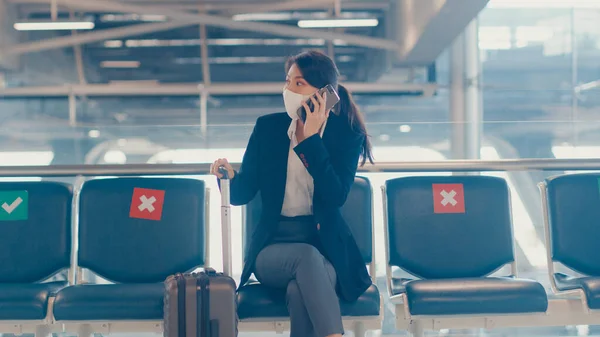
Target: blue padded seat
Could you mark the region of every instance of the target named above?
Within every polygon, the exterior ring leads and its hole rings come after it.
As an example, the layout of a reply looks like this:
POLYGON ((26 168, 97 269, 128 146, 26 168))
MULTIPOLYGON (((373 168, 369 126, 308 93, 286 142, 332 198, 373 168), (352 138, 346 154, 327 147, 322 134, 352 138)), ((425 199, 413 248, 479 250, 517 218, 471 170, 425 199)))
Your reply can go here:
MULTIPOLYGON (((257 318, 284 318, 289 316, 286 304, 286 293, 285 289, 276 289, 264 286, 258 282, 254 282, 248 284, 240 289, 238 293, 238 315, 239 319, 257 318)), ((380 295, 377 286, 373 285, 355 302, 351 302, 340 301, 342 316, 347 317, 378 316, 380 309, 380 295)))
POLYGON ((50 282, 48 283, 12 284, 0 284, 0 320, 42 320, 47 316, 48 308, 48 302, 50 297, 55 295, 57 291, 66 286, 68 282, 50 282))
POLYGON ((392 179, 386 182, 387 222, 389 256, 388 265, 397 267, 416 277, 412 279, 392 277, 392 296, 406 294, 409 312, 413 315, 507 314, 518 313, 539 313, 547 311, 548 301, 545 290, 538 282, 507 277, 488 277, 506 264, 514 263, 509 191, 506 182, 499 178, 480 176, 454 176, 449 177, 412 177, 392 179), (442 195, 451 196, 445 202, 442 195))
POLYGON ((478 314, 483 312, 489 314, 534 313, 541 313, 547 311, 547 298, 545 290, 542 285, 537 282, 529 280, 518 280, 511 278, 490 277, 486 278, 473 278, 446 280, 417 280, 407 283, 406 290, 410 312, 414 315, 439 315, 478 314))
MULTIPOLYGON (((372 205, 372 189, 369 180, 363 177, 356 177, 345 204, 341 209, 342 215, 349 227, 358 245, 366 264, 372 263, 373 258, 372 205)), ((283 317, 290 317, 286 308, 285 289, 275 289, 261 285, 259 282, 252 282, 240 288, 238 295, 238 315, 240 319, 283 317)), ((380 293, 376 286, 372 285, 355 303, 340 302, 343 316, 357 317, 362 316, 378 316, 380 312, 380 293)), ((247 246, 247 241, 258 224, 262 207, 259 194, 249 204, 244 207, 243 235, 244 253, 247 246)))
POLYGON ((3 196, 2 205, 13 206, 12 212, 13 219, 10 219, 5 210, 1 209, 4 218, 0 222, 0 303, 0 320, 42 320, 47 316, 49 298, 61 288, 66 286, 66 282, 39 283, 70 266, 72 189, 69 184, 45 182, 0 182, 0 192, 3 196), (21 198, 20 203, 15 204, 16 198, 21 198))
POLYGON ((151 283, 149 284, 116 284, 102 285, 86 284, 73 286, 66 288, 57 295, 53 313, 56 320, 159 320, 163 318, 164 283, 151 283))
POLYGON ((113 178, 87 181, 82 187, 79 204, 79 240, 78 261, 79 267, 87 269, 117 284, 101 285, 75 285, 59 292, 54 303, 54 315, 57 320, 66 321, 95 320, 127 320, 162 319, 163 281, 171 274, 188 271, 204 265, 206 256, 205 228, 206 203, 204 182, 199 180, 174 178, 113 178), (133 208, 138 206, 141 196, 134 192, 139 189, 145 189, 146 200, 153 198, 148 190, 160 191, 165 194, 161 213, 159 203, 162 198, 158 193, 154 211, 160 212, 154 220, 130 216, 133 208))
POLYGON ((600 228, 597 223, 600 218, 600 174, 571 174, 554 177, 546 181, 548 204, 548 219, 550 239, 550 251, 553 262, 559 262, 584 276, 578 277, 557 273, 553 275, 558 290, 565 291, 579 289, 583 291, 590 309, 600 309, 600 259, 598 259, 598 240, 600 236, 600 228))

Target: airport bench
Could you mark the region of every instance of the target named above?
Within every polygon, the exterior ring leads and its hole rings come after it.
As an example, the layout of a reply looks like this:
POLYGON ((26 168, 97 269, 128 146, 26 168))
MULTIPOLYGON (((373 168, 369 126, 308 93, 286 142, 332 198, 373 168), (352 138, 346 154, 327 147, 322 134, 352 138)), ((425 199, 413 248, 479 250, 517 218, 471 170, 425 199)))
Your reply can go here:
POLYGON ((171 178, 113 178, 92 180, 83 184, 78 201, 78 217, 77 284, 63 289, 57 293, 53 310, 55 320, 64 326, 66 332, 86 336, 96 333, 108 334, 114 332, 147 332, 162 333, 164 281, 171 274, 193 270, 207 264, 207 207, 208 197, 204 182, 199 180, 171 178), (114 284, 86 284, 82 277, 82 269, 87 269, 114 284))
POLYGON ((67 282, 44 282, 54 275, 69 268, 71 260, 71 225, 72 191, 70 185, 48 182, 8 182, 0 184, 0 277, 0 332, 18 335, 26 333, 34 333, 38 336, 45 336, 53 332, 61 332, 60 327, 52 326, 52 303, 56 292, 67 285, 67 282))
POLYGON ((600 309, 600 261, 598 251, 600 235, 600 174, 571 174, 551 178, 540 184, 542 194, 548 263, 548 270, 552 289, 555 294, 561 296, 569 296, 576 295, 582 302, 583 308, 588 312, 600 309), (555 272, 555 264, 561 264, 571 270, 570 274, 555 272))
MULTIPOLYGON (((272 331, 281 332, 289 330, 289 315, 286 305, 285 290, 280 291, 263 286, 257 281, 252 281, 240 289, 238 295, 238 315, 240 320, 239 331, 272 331)), ((364 258, 365 262, 369 267, 370 274, 375 284, 375 261, 373 239, 373 223, 372 190, 369 180, 362 177, 357 177, 352 187, 347 200, 341 211, 344 218, 348 224, 364 258)), ((354 331, 356 336, 364 336, 365 331, 380 329, 382 320, 382 300, 378 288, 373 284, 355 303, 340 302, 345 327, 354 331)), ((261 209, 260 195, 257 195, 254 200, 245 207, 243 225, 243 240, 245 248, 254 228, 258 225, 261 209)))
POLYGON ((477 176, 428 177, 397 178, 387 181, 384 190, 384 210, 386 222, 386 270, 388 289, 392 301, 396 306, 396 324, 399 329, 409 328, 414 335, 422 336, 424 329, 462 328, 489 327, 489 322, 499 316, 510 317, 527 314, 544 315, 549 305, 545 290, 539 282, 516 278, 516 266, 514 254, 509 192, 506 182, 500 178, 477 176), (511 269, 506 276, 495 277, 490 275, 508 265, 511 269), (395 277, 392 268, 398 268, 412 277, 395 277))

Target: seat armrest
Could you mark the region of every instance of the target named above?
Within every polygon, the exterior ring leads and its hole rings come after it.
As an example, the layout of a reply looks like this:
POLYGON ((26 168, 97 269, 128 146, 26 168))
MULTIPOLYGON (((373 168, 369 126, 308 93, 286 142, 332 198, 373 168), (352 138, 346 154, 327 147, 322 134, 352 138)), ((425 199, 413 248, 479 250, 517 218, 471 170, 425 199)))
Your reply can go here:
POLYGON ((45 283, 48 285, 49 295, 51 297, 55 297, 58 292, 69 285, 67 281, 53 281, 55 282, 51 282, 45 283))
POLYGON ((583 278, 569 275, 562 273, 554 273, 553 277, 557 288, 560 291, 567 291, 579 289, 582 289, 582 284, 581 282, 583 278))
POLYGON ((405 288, 408 283, 414 281, 414 279, 398 277, 393 277, 391 281, 392 285, 392 296, 399 295, 406 292, 405 288))

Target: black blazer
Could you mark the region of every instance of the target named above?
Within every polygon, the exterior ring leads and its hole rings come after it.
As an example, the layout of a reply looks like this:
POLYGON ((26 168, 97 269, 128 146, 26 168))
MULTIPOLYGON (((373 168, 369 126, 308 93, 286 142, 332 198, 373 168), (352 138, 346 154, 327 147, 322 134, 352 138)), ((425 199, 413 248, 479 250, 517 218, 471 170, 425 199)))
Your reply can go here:
MULTIPOLYGON (((322 244, 322 252, 335 268, 338 282, 337 286, 338 296, 347 301, 354 301, 372 284, 364 261, 349 228, 343 219, 339 209, 345 202, 354 180, 362 147, 364 136, 353 131, 346 118, 330 114, 322 139, 318 134, 308 138, 293 148, 313 178, 314 186, 313 210, 316 221, 320 224, 319 238, 322 244)), ((231 204, 242 205, 249 203, 260 190, 262 201, 262 212, 258 226, 252 234, 244 264, 240 285, 244 285, 252 274, 256 257, 270 239, 280 217, 284 198, 290 141, 287 131, 291 122, 290 118, 285 112, 260 117, 256 123, 245 152, 240 170, 231 181, 231 204)))

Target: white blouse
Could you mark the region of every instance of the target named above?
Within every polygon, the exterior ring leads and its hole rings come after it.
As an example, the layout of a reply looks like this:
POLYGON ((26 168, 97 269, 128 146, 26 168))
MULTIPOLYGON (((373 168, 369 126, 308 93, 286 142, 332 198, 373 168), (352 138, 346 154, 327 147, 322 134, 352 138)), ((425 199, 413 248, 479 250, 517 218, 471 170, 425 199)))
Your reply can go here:
MULTIPOLYGON (((313 202, 314 186, 313 179, 301 160, 295 152, 294 149, 298 144, 296 133, 297 120, 292 120, 288 132, 290 139, 290 144, 287 168, 287 175, 284 199, 281 215, 288 217, 304 216, 313 214, 313 202)), ((322 137, 325 127, 326 121, 320 132, 320 136, 322 137)))

